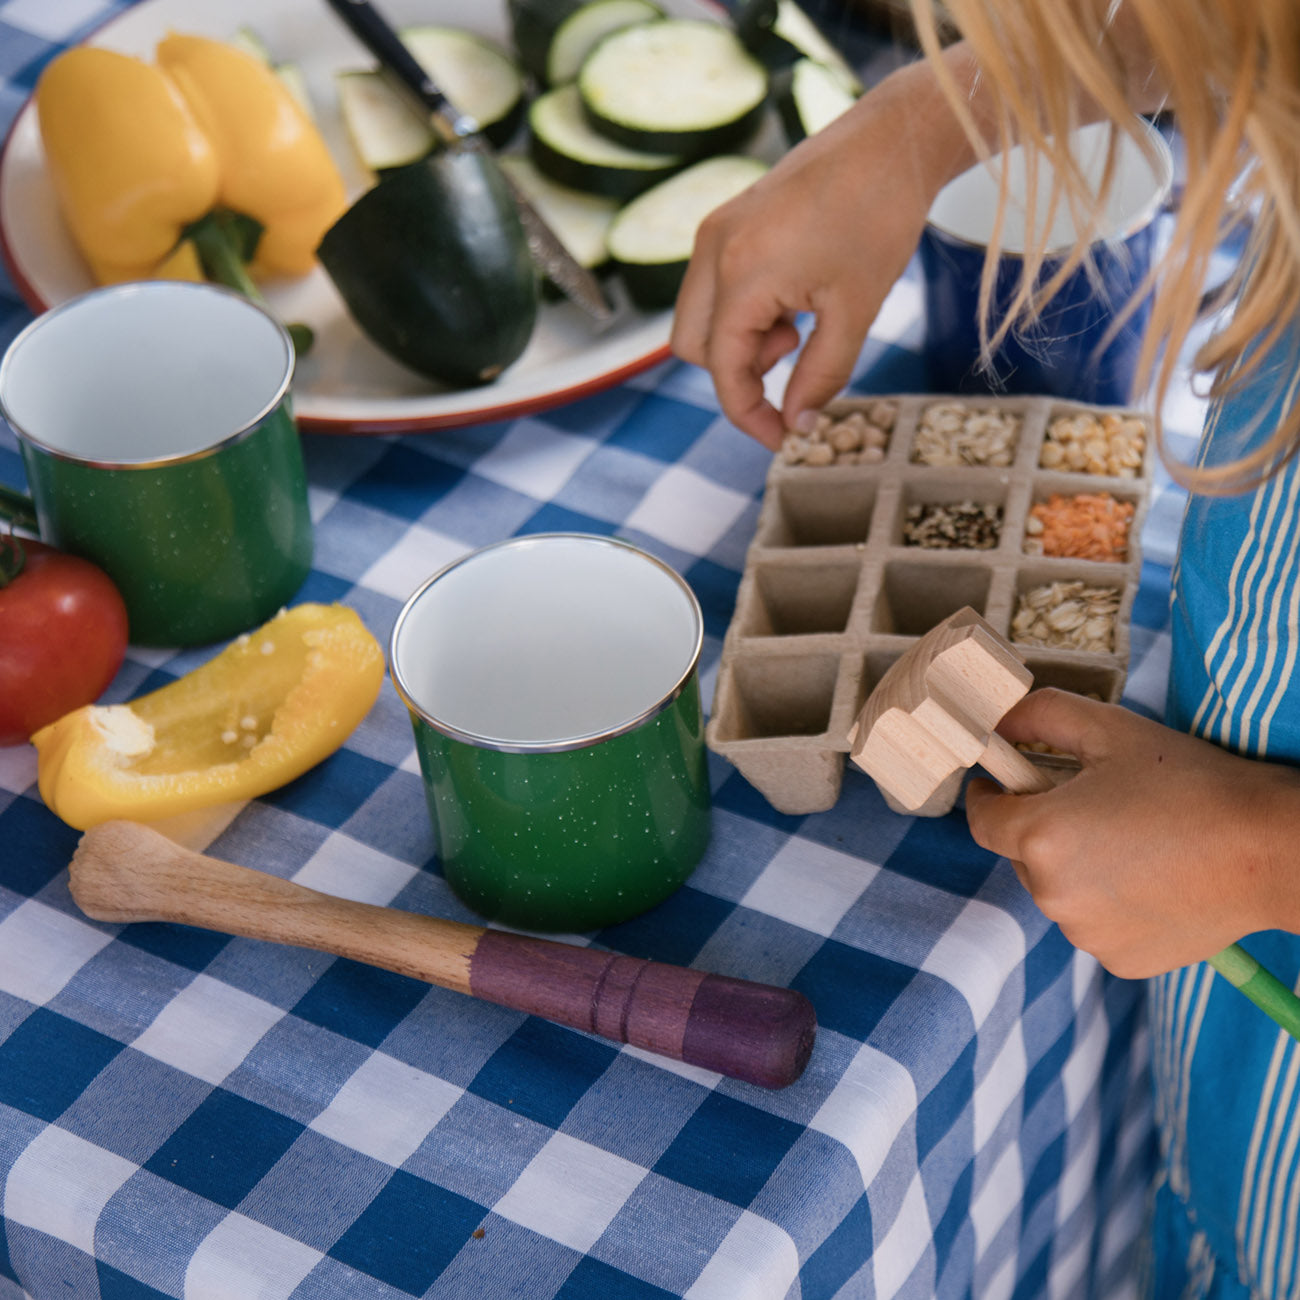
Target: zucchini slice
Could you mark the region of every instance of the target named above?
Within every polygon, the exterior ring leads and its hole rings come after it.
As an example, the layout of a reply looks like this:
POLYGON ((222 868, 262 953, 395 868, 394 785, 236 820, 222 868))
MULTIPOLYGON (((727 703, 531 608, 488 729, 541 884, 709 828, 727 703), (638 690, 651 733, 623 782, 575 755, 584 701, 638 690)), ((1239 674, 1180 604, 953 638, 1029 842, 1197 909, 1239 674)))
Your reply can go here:
POLYGON ((617 200, 577 190, 557 183, 540 172, 530 158, 519 154, 507 154, 498 158, 501 168, 525 196, 575 260, 587 270, 600 271, 609 261, 606 234, 620 206, 617 200))
POLYGON ((588 52, 605 35, 633 23, 664 17, 663 9, 653 0, 509 0, 508 6, 515 46, 523 67, 545 86, 555 86, 573 80, 588 52))
POLYGON ((673 306, 691 255, 698 227, 713 210, 747 188, 769 170, 766 163, 748 156, 722 155, 700 161, 627 204, 616 217, 607 236, 608 251, 635 305, 650 311, 673 306))
POLYGON ((788 140, 792 146, 828 125, 854 104, 859 96, 846 87, 842 78, 834 69, 810 59, 801 59, 773 77, 773 97, 788 140))
POLYGON ((498 149, 510 140, 523 121, 526 99, 524 73, 510 54, 495 42, 476 33, 454 27, 425 25, 404 28, 400 33, 402 41, 459 111, 473 118, 485 138, 498 149))
MULTIPOLYGON (((459 111, 474 119, 484 137, 497 148, 503 146, 515 135, 523 119, 526 99, 523 73, 506 51, 484 37, 454 28, 426 26, 406 29, 399 34, 408 48, 459 111)), ((425 156, 439 143, 431 127, 377 69, 345 70, 335 75, 340 111, 348 134, 362 162, 374 172, 404 165, 425 156)))
POLYGON ((529 108, 529 154, 540 172, 559 184, 622 201, 630 199, 682 169, 687 160, 677 155, 641 151, 617 143, 594 130, 584 113, 577 85, 570 83, 539 96, 529 108))
POLYGON ((849 63, 794 0, 741 0, 734 15, 735 28, 743 44, 771 68, 784 68, 803 58, 809 58, 834 70, 842 79, 846 89, 856 95, 863 93, 863 85, 849 63))
POLYGON ((363 165, 373 171, 378 172, 413 162, 429 153, 437 144, 432 128, 418 117, 406 101, 377 70, 346 70, 337 74, 335 80, 340 112, 347 134, 363 165))
POLYGON ((525 350, 535 325, 539 299, 538 278, 507 180, 493 160, 473 151, 440 149, 406 166, 387 171, 327 231, 316 254, 361 331, 383 351, 423 376, 460 388, 492 381, 525 350))
POLYGON ((663 19, 627 27, 604 38, 584 61, 577 82, 584 110, 597 130, 628 147, 695 158, 737 149, 754 133, 761 119, 769 90, 767 68, 746 49, 731 28, 705 19, 663 19))

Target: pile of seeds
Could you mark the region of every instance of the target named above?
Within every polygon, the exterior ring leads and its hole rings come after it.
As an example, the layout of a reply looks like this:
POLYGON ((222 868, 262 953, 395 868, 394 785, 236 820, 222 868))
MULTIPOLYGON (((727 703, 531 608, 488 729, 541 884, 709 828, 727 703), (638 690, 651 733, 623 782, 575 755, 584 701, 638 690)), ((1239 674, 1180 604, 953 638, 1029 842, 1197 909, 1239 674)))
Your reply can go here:
POLYGON ((1040 452, 1039 465, 1045 468, 1129 478, 1136 477, 1142 467, 1147 430, 1145 421, 1137 417, 1110 412, 1100 415, 1089 413, 1060 416, 1049 423, 1046 438, 1040 452))
POLYGON ((904 545, 931 549, 993 549, 998 544, 1003 513, 1001 507, 992 504, 963 501, 949 504, 912 504, 906 508, 902 533, 904 545))
POLYGON ((971 465, 1003 467, 1012 464, 1022 420, 1018 413, 993 409, 978 410, 958 400, 933 403, 922 412, 913 446, 912 461, 940 467, 951 467, 971 465))
POLYGON ((813 466, 875 464, 883 460, 897 414, 897 402, 880 400, 838 416, 820 412, 813 429, 809 433, 791 432, 786 434, 781 449, 782 460, 787 464, 813 466))
POLYGON ((1130 528, 1135 510, 1133 502, 1121 502, 1105 491, 1066 496, 1056 493, 1030 507, 1026 520, 1023 550, 1025 554, 1078 558, 1106 562, 1123 562, 1127 557, 1130 528))
POLYGON ((1120 588, 1091 586, 1081 581, 1059 581, 1028 590, 1021 595, 1011 624, 1011 639, 1017 643, 1040 647, 1111 653, 1114 649, 1114 633, 1121 596, 1120 588))

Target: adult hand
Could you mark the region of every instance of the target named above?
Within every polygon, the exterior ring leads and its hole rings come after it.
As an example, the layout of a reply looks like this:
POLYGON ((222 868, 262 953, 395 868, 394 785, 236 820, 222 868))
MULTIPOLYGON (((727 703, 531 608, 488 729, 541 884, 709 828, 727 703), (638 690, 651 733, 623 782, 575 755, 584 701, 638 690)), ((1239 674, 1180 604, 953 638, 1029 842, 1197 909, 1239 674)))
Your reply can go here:
MULTIPOLYGON (((974 153, 928 63, 911 64, 880 83, 847 113, 788 153, 766 176, 703 222, 677 305, 670 344, 679 357, 710 370, 723 411, 737 426, 775 450, 788 429, 799 427, 846 384, 868 330, 885 297, 916 249, 932 200, 947 179, 969 165, 974 153), (763 375, 800 343, 793 319, 800 312, 814 313, 816 324, 793 369, 780 413, 764 398, 763 375)), ((958 81, 974 76, 965 53, 955 46, 945 57, 958 81)))
POLYGON ((1288 767, 1246 759, 1117 707, 1051 688, 1032 692, 1004 717, 998 731, 1012 742, 1043 742, 1078 756, 1082 770, 1048 793, 1012 796, 984 779, 969 783, 965 805, 973 837, 983 846, 1010 859, 1036 903, 1076 946, 1093 954, 1114 974, 1130 978, 1150 976, 1210 957, 1245 934, 1268 928, 1300 929, 1300 886, 1294 866, 1294 838, 1300 825, 1300 774, 1288 767))

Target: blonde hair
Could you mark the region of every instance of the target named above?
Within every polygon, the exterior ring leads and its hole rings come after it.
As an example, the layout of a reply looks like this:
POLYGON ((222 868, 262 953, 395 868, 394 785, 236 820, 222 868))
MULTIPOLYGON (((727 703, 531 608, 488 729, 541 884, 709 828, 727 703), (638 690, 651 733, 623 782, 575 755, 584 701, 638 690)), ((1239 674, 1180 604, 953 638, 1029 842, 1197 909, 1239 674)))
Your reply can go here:
POLYGON ((1139 385, 1155 387, 1157 446, 1173 477, 1196 491, 1223 496, 1255 486, 1300 450, 1300 405, 1284 396, 1282 421, 1260 446, 1228 464, 1188 466, 1170 455, 1158 415, 1190 335, 1205 314, 1202 298, 1215 248, 1233 226, 1248 230, 1241 262, 1212 305, 1232 304, 1194 350, 1193 368, 1208 379, 1207 394, 1213 404, 1248 384, 1267 350, 1282 336, 1300 312, 1300 2, 1294 0, 946 0, 911 0, 917 35, 976 147, 985 158, 1017 143, 1025 150, 1029 194, 1043 159, 1053 167, 1048 220, 1030 213, 1030 223, 1044 238, 1026 251, 1020 288, 1004 318, 989 328, 996 244, 990 253, 981 294, 985 347, 990 350, 1019 321, 1033 316, 1087 256, 1088 234, 1111 183, 1111 167, 1105 169, 1099 195, 1069 155, 1054 145, 1090 116, 1112 122, 1112 162, 1118 130, 1150 149, 1131 105, 1148 74, 1173 112, 1185 158, 1185 183, 1165 254, 1127 311, 1149 292, 1152 305, 1138 364, 1139 385), (994 108, 995 139, 986 142, 950 73, 938 58, 946 19, 956 24, 980 68, 994 108), (1040 275, 1052 209, 1065 203, 1084 237, 1066 262, 1040 275))

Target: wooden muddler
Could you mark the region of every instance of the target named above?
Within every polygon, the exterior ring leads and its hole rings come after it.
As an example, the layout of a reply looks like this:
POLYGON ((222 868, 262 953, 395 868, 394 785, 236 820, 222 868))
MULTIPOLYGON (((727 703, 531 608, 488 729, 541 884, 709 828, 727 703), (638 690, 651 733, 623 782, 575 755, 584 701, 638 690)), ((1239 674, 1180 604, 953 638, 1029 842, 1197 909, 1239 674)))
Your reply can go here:
POLYGON ((781 1088, 797 1080, 809 1059, 817 1026, 809 1000, 793 990, 343 899, 184 848, 142 824, 114 820, 85 832, 70 863, 70 888, 77 905, 92 919, 111 922, 165 921, 326 952, 402 974, 769 1088, 781 1088))

